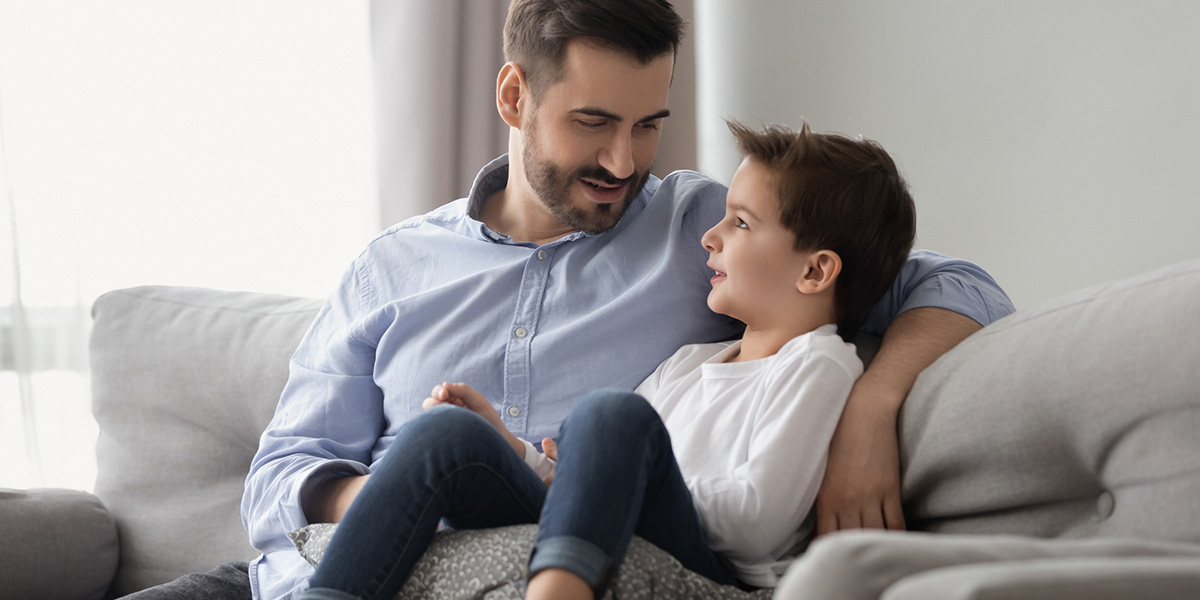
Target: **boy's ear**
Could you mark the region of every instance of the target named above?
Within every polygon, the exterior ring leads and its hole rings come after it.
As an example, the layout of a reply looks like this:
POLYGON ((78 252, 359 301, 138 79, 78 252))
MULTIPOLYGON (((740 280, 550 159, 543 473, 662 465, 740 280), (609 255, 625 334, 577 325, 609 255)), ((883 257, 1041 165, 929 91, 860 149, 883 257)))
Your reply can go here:
POLYGON ((501 69, 498 75, 496 97, 498 112, 505 123, 511 127, 520 129, 523 113, 527 109, 530 93, 527 81, 521 68, 514 62, 508 62, 501 69))
POLYGON ((842 266, 842 260, 836 252, 827 249, 811 252, 805 261, 801 276, 797 283, 797 287, 800 292, 806 294, 816 294, 831 288, 840 273, 842 266))

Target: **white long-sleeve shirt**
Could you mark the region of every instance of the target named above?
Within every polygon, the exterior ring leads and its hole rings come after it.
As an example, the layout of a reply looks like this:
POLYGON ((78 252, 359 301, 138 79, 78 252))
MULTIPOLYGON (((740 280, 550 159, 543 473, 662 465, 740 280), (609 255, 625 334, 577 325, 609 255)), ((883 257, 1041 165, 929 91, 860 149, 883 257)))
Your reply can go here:
POLYGON ((836 333, 836 325, 826 325, 790 341, 773 356, 746 362, 724 363, 738 349, 740 342, 685 345, 636 389, 658 410, 672 439, 673 450, 713 549, 730 559, 742 580, 760 587, 774 587, 792 559, 798 544, 812 535, 812 524, 804 521, 812 507, 825 470, 829 445, 852 385, 864 370, 852 344, 845 343, 836 333))

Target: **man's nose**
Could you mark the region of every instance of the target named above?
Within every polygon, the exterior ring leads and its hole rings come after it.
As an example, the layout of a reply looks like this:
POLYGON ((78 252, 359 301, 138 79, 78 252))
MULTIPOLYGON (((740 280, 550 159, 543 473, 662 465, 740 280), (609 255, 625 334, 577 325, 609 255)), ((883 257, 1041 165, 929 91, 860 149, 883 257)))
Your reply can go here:
POLYGON ((631 132, 623 130, 615 132, 601 152, 599 158, 600 165, 609 171, 614 176, 619 179, 625 179, 631 176, 635 170, 632 145, 631 132))

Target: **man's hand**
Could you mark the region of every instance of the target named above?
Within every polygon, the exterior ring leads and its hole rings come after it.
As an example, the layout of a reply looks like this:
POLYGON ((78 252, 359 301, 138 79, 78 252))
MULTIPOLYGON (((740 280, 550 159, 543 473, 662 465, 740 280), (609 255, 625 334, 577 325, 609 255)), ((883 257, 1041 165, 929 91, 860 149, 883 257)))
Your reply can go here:
POLYGON ((525 455, 525 444, 507 429, 494 407, 478 392, 466 384, 445 382, 440 385, 434 387, 430 396, 423 403, 424 410, 443 404, 450 404, 468 409, 482 417, 500 433, 522 459, 525 455))
POLYGON ((898 445, 895 413, 879 407, 882 402, 866 387, 855 384, 831 443, 827 469, 816 500, 818 518, 816 534, 821 535, 842 529, 862 528, 904 530, 905 526, 901 503, 898 445))
POLYGON ((945 309, 928 307, 910 310, 897 317, 885 334, 880 349, 870 367, 854 386, 831 442, 827 468, 816 502, 818 535, 842 529, 869 528, 904 529, 906 525, 901 508, 901 480, 897 431, 897 419, 900 408, 920 372, 961 341, 982 327, 972 319, 945 309))

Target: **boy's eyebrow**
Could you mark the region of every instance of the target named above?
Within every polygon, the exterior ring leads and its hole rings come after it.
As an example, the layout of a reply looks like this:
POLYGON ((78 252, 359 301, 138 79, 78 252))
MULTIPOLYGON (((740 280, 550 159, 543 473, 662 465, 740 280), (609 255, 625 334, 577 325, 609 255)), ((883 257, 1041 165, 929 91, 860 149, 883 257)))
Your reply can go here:
MULTIPOLYGON (((592 107, 583 107, 569 111, 572 113, 604 118, 617 122, 622 122, 624 118, 603 109, 592 107)), ((651 121, 668 117, 671 113, 667 108, 639 120, 639 123, 651 121)))
POLYGON ((727 200, 726 206, 728 210, 735 211, 741 211, 746 213, 756 220, 760 220, 758 216, 754 211, 743 205, 739 204, 735 202, 731 202, 727 200))

